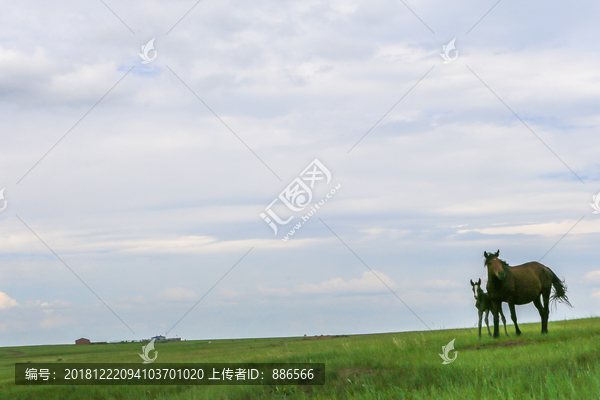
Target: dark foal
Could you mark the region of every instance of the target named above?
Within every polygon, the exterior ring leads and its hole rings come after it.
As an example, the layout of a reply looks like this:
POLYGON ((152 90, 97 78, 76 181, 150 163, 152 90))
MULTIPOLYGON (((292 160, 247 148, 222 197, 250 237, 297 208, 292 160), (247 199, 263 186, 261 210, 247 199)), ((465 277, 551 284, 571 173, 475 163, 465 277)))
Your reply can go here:
MULTIPOLYGON (((478 325, 479 329, 479 338, 481 338, 482 320, 483 315, 485 312, 485 321, 487 328, 489 337, 491 333, 489 326, 489 321, 488 317, 492 307, 491 301, 487 293, 484 292, 481 288, 481 279, 479 279, 477 283, 470 281, 476 302, 476 308, 478 309, 479 319, 478 325)), ((501 306, 499 312, 503 322, 506 335, 508 336, 506 325, 506 320, 501 308, 501 306)))

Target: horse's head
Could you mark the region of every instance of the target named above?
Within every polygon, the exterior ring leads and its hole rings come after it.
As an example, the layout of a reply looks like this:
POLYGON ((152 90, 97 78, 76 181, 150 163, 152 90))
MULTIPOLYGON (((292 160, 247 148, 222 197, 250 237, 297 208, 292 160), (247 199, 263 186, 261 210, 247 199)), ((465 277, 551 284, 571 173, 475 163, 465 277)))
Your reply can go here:
POLYGON ((488 275, 494 276, 502 282, 506 277, 506 272, 504 271, 503 264, 502 260, 499 259, 499 250, 495 253, 490 253, 484 252, 485 261, 484 265, 488 268, 488 275))
POLYGON ((480 292, 483 292, 481 288, 480 289, 481 283, 481 279, 479 279, 478 282, 474 283, 471 279, 470 282, 474 294, 474 298, 477 300, 480 294, 480 292))

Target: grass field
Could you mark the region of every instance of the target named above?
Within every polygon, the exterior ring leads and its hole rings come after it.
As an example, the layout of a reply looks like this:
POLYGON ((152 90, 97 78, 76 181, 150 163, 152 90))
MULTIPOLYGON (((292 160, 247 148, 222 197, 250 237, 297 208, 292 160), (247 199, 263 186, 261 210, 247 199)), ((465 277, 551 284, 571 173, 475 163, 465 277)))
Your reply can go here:
POLYGON ((512 399, 600 399, 600 318, 583 319, 549 322, 549 335, 540 335, 540 323, 520 325, 524 335, 516 338, 513 325, 508 327, 510 336, 496 340, 486 337, 478 340, 476 329, 462 329, 378 334, 336 337, 248 339, 174 342, 155 345, 160 354, 155 364, 177 362, 322 362, 326 364, 326 384, 322 386, 60 386, 42 388, 14 385, 14 363, 19 362, 140 362, 141 344, 115 344, 88 346, 61 345, 0 348, 0 399, 265 399, 269 398, 310 399, 512 399), (444 345, 454 338, 458 357, 453 363, 444 366, 439 355, 444 345))

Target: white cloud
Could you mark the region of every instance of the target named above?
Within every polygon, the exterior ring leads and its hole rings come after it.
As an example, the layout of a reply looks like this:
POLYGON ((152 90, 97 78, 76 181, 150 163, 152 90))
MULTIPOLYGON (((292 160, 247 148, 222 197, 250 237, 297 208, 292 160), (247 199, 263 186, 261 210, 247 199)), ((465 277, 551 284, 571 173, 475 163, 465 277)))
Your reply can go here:
POLYGON ((426 280, 421 283, 421 288, 434 289, 438 290, 443 289, 449 290, 458 288, 464 286, 457 282, 449 280, 443 280, 437 279, 439 280, 426 280))
POLYGON ((75 320, 71 317, 70 317, 54 313, 54 310, 43 310, 44 315, 44 319, 40 323, 40 328, 57 328, 63 326, 71 325, 75 320))
POLYGON ((59 300, 57 300, 50 302, 38 300, 34 301, 28 300, 25 304, 26 307, 43 307, 64 308, 68 308, 73 306, 73 304, 67 301, 59 300))
MULTIPOLYGON (((135 254, 169 254, 178 255, 185 254, 228 253, 246 251, 251 247, 278 249, 286 249, 311 246, 316 243, 322 243, 324 239, 304 238, 297 238, 283 242, 277 239, 265 238, 254 238, 231 240, 207 236, 185 236, 173 237, 169 234, 162 235, 156 234, 149 237, 142 232, 131 234, 121 232, 110 234, 102 232, 91 241, 87 233, 77 230, 48 233, 44 236, 45 240, 52 243, 52 248, 60 253, 69 252, 115 252, 135 254)), ((25 232, 18 232, 4 236, 0 244, 0 251, 29 253, 36 251, 42 254, 47 254, 47 249, 41 245, 36 237, 25 232)), ((247 213, 253 216, 256 223, 260 224, 258 213, 254 213, 247 213)), ((269 227, 263 231, 268 232, 269 227)), ((325 240, 333 241, 329 238, 325 240)))
POLYGON ((112 63, 103 63, 105 64, 77 65, 70 71, 52 76, 48 91, 49 97, 58 98, 65 102, 80 102, 101 97, 114 84, 116 76, 116 66, 112 63))
POLYGON ((304 283, 295 287, 293 292, 299 294, 345 294, 349 295, 354 294, 369 294, 389 292, 389 290, 382 282, 382 281, 388 286, 393 289, 397 287, 396 283, 384 273, 375 271, 365 271, 360 278, 351 279, 347 281, 342 278, 335 278, 315 284, 309 283, 304 283))
POLYGON ((404 230, 385 228, 370 228, 364 229, 358 231, 365 234, 365 239, 371 240, 375 240, 383 236, 388 236, 392 238, 396 238, 408 236, 412 232, 409 230, 404 230))
POLYGON ((279 288, 272 288, 266 287, 263 285, 258 285, 257 288, 258 293, 265 296, 284 297, 292 296, 293 292, 290 290, 279 288))
MULTIPOLYGON (((347 296, 371 294, 390 294, 389 290, 371 271, 365 271, 360 278, 355 278, 347 280, 340 278, 329 279, 316 284, 307 282, 296 286, 291 289, 267 287, 262 285, 257 286, 258 293, 267 297, 297 297, 307 295, 340 295, 347 296)), ((411 302, 419 298, 418 304, 430 306, 441 301, 446 304, 450 304, 463 306, 470 303, 470 296, 464 296, 464 286, 453 280, 438 279, 434 280, 424 280, 418 283, 412 283, 408 281, 404 281, 401 287, 384 273, 375 271, 378 276, 404 300, 411 302)))
MULTIPOLYGON (((565 220, 567 221, 539 223, 522 224, 484 228, 458 230, 457 233, 477 232, 488 235, 509 235, 516 234, 535 235, 548 236, 563 235, 569 231, 575 224, 578 220, 565 220)), ((573 235, 585 233, 596 233, 600 232, 600 226, 592 221, 582 221, 577 224, 576 228, 569 232, 569 235, 573 235)))
POLYGON ((218 294, 220 296, 227 298, 235 298, 241 296, 243 293, 234 289, 233 287, 229 286, 224 286, 219 289, 218 294))
POLYGON ((182 301, 190 301, 197 300, 200 298, 195 291, 186 289, 179 287, 174 287, 172 288, 166 288, 162 291, 158 293, 158 298, 162 300, 169 301, 177 302, 182 301))
POLYGON ((591 271, 585 274, 584 278, 587 284, 588 283, 596 283, 600 284, 600 270, 594 270, 596 271, 591 271))
POLYGON ((16 300, 11 298, 10 296, 3 292, 0 292, 0 309, 4 309, 14 307, 18 305, 17 301, 16 300))
POLYGON ((259 294, 266 296, 281 297, 287 297, 295 295, 325 295, 329 294, 340 295, 371 294, 375 294, 389 292, 389 289, 380 281, 383 280, 388 287, 395 289, 398 285, 384 273, 375 271, 365 271, 360 278, 355 278, 348 280, 341 278, 334 278, 315 284, 307 282, 297 285, 291 289, 277 288, 271 288, 260 284, 256 288, 259 294), (374 273, 378 274, 375 277, 374 273))

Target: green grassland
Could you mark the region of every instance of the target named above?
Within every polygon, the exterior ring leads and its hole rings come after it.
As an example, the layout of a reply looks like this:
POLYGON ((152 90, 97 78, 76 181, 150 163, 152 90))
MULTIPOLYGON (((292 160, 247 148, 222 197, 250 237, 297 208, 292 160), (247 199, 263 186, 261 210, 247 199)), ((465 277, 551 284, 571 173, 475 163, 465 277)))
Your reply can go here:
POLYGON ((513 325, 508 327, 510 336, 496 340, 486 337, 478 340, 476 329, 461 329, 330 337, 250 339, 172 342, 155 344, 160 356, 154 364, 180 362, 321 362, 326 364, 326 384, 322 386, 68 386, 38 387, 14 385, 14 364, 18 362, 140 362, 141 343, 84 346, 60 345, 0 348, 0 399, 11 399, 233 399, 482 399, 600 399, 600 317, 550 322, 548 335, 540 335, 540 323, 522 325, 523 335, 516 338, 513 325), (454 338, 458 357, 452 364, 443 365, 439 355, 444 345, 454 338))

